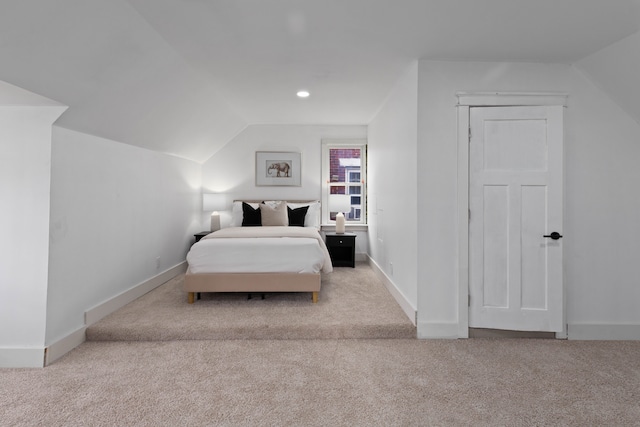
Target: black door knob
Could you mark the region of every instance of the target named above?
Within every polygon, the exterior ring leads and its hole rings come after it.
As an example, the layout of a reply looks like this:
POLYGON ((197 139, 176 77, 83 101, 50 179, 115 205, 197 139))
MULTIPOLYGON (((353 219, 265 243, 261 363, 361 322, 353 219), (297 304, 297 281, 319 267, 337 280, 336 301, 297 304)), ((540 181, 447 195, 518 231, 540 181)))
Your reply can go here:
POLYGON ((555 231, 548 235, 544 235, 543 237, 548 238, 550 238, 554 240, 557 240, 563 237, 563 236, 559 234, 559 233, 555 231))

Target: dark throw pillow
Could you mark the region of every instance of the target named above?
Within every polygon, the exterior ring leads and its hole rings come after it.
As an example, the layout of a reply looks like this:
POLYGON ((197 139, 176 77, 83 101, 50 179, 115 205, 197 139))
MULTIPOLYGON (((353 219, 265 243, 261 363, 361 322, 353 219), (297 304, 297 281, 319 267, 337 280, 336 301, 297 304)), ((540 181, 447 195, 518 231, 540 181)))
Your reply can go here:
POLYGON ((243 218, 242 225, 243 227, 248 226, 261 226, 261 212, 259 207, 255 209, 250 205, 244 202, 243 202, 242 206, 243 212, 243 218))
POLYGON ((294 209, 288 208, 288 212, 289 226, 296 226, 305 227, 305 217, 310 206, 305 206, 298 208, 294 209))

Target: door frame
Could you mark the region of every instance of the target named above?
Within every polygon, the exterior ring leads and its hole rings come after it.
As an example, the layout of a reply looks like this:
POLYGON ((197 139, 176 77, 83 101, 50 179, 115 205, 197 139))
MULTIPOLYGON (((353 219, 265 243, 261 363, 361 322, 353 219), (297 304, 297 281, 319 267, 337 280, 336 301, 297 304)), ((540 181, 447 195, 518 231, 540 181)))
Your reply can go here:
MULTIPOLYGON (((469 150, 470 128, 470 108, 499 106, 503 107, 516 106, 560 106, 567 107, 568 94, 552 92, 456 92, 457 102, 456 106, 457 114, 457 240, 457 258, 458 262, 456 276, 458 295, 458 338, 469 338, 469 189, 469 150)), ((566 314, 566 298, 562 298, 564 302, 563 313, 563 331, 556 334, 556 338, 563 339, 567 337, 566 314)))

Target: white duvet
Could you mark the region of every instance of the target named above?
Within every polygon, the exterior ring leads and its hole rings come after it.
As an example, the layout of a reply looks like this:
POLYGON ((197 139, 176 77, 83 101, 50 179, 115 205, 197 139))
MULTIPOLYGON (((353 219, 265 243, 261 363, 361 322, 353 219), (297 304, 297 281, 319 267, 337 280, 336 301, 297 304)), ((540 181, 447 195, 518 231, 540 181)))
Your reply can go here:
POLYGON ((332 272, 332 265, 326 246, 316 228, 300 227, 235 227, 225 228, 208 235, 192 246, 187 256, 190 273, 259 273, 282 272, 305 273, 332 272))

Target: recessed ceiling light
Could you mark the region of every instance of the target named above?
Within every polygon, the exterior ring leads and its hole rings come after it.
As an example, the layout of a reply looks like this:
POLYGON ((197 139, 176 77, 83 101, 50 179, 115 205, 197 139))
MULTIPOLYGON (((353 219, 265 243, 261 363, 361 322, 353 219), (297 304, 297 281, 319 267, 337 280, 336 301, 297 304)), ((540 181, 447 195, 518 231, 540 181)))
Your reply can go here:
POLYGON ((305 90, 302 90, 297 92, 297 96, 301 98, 306 98, 310 96, 310 94, 309 92, 305 90))

